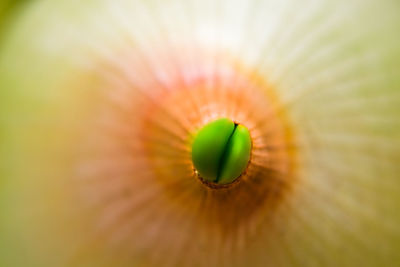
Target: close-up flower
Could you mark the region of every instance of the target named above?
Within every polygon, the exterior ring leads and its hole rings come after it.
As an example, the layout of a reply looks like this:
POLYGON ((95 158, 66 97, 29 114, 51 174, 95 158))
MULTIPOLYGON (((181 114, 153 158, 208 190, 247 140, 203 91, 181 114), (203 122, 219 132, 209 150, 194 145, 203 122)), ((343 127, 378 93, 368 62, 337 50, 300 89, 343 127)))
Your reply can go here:
POLYGON ((267 266, 278 267, 301 266, 398 266, 400 262, 400 4, 397 0, 189 0, 33 0, 7 1, 0 5, 0 267, 101 266, 267 266))

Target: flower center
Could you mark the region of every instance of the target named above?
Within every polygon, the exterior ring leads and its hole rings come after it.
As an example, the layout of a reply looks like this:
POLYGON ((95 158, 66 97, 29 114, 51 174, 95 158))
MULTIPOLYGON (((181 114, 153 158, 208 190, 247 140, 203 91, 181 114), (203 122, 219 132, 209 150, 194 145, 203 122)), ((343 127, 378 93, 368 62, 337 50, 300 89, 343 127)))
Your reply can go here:
POLYGON ((231 120, 226 118, 222 118, 209 123, 199 130, 194 139, 192 146, 192 161, 200 177, 206 181, 218 184, 227 184, 236 180, 246 169, 250 160, 251 149, 252 145, 250 134, 247 128, 242 125, 235 123, 231 120))

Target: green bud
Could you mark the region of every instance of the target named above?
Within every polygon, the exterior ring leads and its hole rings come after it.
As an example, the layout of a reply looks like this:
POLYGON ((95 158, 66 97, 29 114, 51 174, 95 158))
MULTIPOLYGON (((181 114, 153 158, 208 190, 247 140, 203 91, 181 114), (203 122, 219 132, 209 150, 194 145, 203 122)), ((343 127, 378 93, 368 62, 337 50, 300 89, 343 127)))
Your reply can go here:
POLYGON ((228 118, 223 118, 209 123, 199 130, 193 141, 192 150, 192 161, 201 178, 207 181, 219 184, 227 184, 232 182, 244 172, 250 159, 251 149, 251 138, 248 129, 242 125, 236 124, 228 118))

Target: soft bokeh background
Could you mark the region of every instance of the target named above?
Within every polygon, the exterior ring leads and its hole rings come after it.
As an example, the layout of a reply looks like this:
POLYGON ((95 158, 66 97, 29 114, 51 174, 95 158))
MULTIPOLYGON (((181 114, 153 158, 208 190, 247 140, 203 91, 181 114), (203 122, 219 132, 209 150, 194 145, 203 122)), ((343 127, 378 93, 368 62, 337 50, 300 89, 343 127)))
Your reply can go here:
POLYGON ((76 1, 24 0, 26 1, 0 1, 0 266, 380 266, 400 266, 400 228, 400 2, 396 0, 309 0, 305 1, 241 0, 100 0, 76 1), (251 131, 256 147, 248 178, 238 189, 217 193, 203 186, 194 175, 190 159, 190 137, 195 130, 207 121, 222 116, 243 120, 251 131))

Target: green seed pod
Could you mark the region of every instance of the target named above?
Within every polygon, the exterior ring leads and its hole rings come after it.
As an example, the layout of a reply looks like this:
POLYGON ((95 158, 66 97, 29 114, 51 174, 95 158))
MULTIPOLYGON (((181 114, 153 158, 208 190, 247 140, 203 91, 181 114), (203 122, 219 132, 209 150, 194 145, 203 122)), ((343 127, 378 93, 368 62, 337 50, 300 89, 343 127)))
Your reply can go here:
POLYGON ((230 120, 226 118, 221 118, 206 125, 196 134, 192 147, 192 161, 201 178, 208 181, 220 184, 227 184, 232 182, 242 174, 246 168, 250 159, 251 147, 251 139, 249 131, 246 127, 234 123, 230 120))

